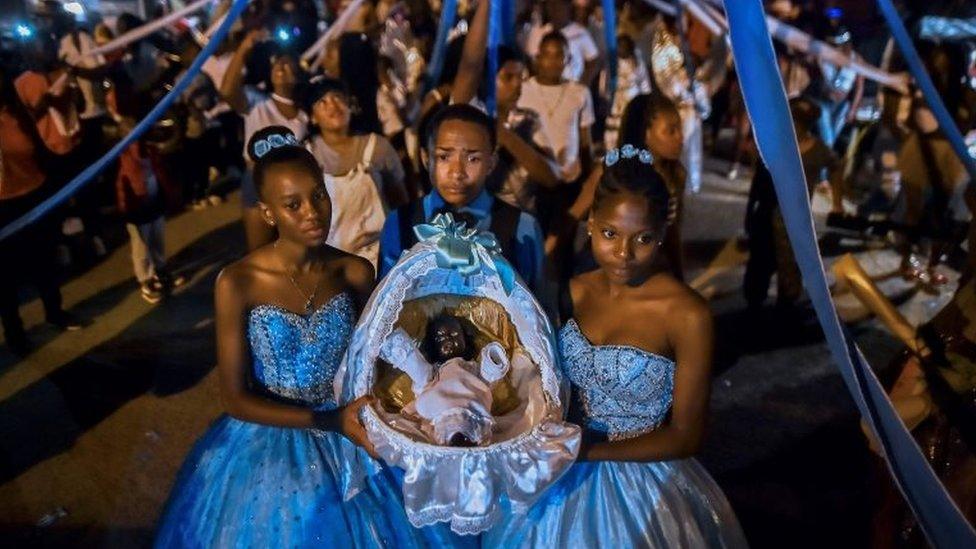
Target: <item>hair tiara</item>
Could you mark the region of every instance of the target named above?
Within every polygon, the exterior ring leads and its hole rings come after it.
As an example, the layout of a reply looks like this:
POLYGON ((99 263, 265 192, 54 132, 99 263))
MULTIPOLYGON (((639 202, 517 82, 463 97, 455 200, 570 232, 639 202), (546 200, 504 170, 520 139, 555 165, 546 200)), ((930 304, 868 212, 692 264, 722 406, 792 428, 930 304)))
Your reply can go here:
POLYGON ((289 133, 282 134, 276 133, 272 133, 261 139, 254 142, 252 146, 252 151, 254 159, 260 159, 273 149, 286 146, 300 146, 300 144, 294 135, 289 133))
POLYGON ((645 149, 638 149, 631 144, 624 144, 620 149, 614 148, 608 150, 604 158, 604 164, 608 167, 612 166, 618 162, 621 158, 628 159, 637 157, 640 162, 649 165, 653 165, 654 158, 651 152, 645 149))

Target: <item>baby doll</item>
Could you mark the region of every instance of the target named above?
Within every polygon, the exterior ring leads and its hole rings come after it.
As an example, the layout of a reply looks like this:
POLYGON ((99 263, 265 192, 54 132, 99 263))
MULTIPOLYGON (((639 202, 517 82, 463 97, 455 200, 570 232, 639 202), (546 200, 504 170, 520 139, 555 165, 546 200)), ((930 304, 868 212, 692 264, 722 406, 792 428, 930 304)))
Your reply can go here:
POLYGON ((473 360, 473 346, 467 338, 460 318, 443 314, 430 321, 426 338, 427 354, 437 366, 431 364, 406 332, 399 328, 389 336, 381 347, 380 356, 394 367, 403 371, 411 378, 415 400, 402 409, 404 414, 419 416, 423 421, 421 428, 435 444, 461 447, 482 445, 489 442, 494 422, 491 414, 492 398, 492 387, 505 376, 509 369, 509 359, 503 347, 497 342, 490 343, 481 350, 477 361, 473 360))

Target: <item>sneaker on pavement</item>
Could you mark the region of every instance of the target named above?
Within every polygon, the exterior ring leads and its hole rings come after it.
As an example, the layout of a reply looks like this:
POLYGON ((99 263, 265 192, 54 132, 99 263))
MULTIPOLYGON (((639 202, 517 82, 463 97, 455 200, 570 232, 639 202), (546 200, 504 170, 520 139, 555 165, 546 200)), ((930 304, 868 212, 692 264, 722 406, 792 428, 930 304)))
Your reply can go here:
POLYGON ((87 321, 83 320, 72 314, 65 311, 61 311, 51 316, 46 319, 47 323, 64 331, 77 331, 83 329, 88 323, 87 321))
POLYGON ((169 272, 159 272, 154 280, 159 284, 163 291, 169 291, 181 287, 187 282, 187 278, 183 275, 179 274, 173 274, 169 272))
POLYGON ((163 292, 162 285, 155 279, 151 279, 141 284, 141 295, 144 300, 151 304, 155 304, 162 300, 163 296, 163 292))

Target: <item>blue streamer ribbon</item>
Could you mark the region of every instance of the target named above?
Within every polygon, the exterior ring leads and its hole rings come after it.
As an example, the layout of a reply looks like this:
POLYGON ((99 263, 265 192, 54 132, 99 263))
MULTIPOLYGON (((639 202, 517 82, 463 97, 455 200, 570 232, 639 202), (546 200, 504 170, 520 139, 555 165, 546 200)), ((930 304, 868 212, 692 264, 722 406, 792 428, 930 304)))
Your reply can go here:
POLYGON ((142 136, 170 107, 189 85, 200 71, 205 61, 214 53, 229 31, 232 25, 248 4, 248 0, 235 0, 223 21, 209 42, 203 48, 182 77, 156 106, 135 126, 133 130, 103 156, 83 171, 56 193, 30 211, 0 230, 0 242, 26 227, 34 223, 73 195, 92 180, 107 164, 115 160, 122 151, 142 136))
POLYGON ((604 26, 604 36, 606 47, 607 58, 606 62, 607 72, 607 96, 612 103, 617 83, 617 33, 616 22, 617 18, 615 4, 614 0, 602 0, 602 6, 604 26))
POLYGON ((506 0, 481 0, 490 1, 489 8, 487 48, 487 72, 485 76, 486 96, 486 108, 489 116, 494 116, 496 111, 496 77, 499 69, 498 62, 498 50, 503 38, 503 19, 506 0))
POLYGON ((444 0, 442 5, 440 18, 427 75, 427 81, 424 92, 426 93, 435 88, 442 72, 446 54, 446 48, 448 35, 453 27, 457 16, 457 0, 444 0))
POLYGON ((844 330, 833 305, 816 241, 805 180, 786 98, 760 0, 726 0, 732 50, 744 98, 760 153, 772 176, 790 240, 808 292, 839 370, 862 416, 879 440, 892 475, 931 543, 938 548, 976 547, 976 534, 955 505, 894 409, 883 387, 855 344, 844 330))
POLYGON ((954 150, 964 165, 970 177, 969 186, 976 185, 976 161, 969 155, 964 138, 937 91, 923 64, 903 23, 897 11, 890 0, 878 0, 879 7, 886 20, 907 64, 927 103, 938 121, 940 127, 948 139, 954 150))
POLYGON ((500 0, 501 6, 501 24, 503 40, 504 44, 510 47, 516 47, 516 6, 514 0, 500 0))
POLYGON ((501 247, 492 233, 479 231, 473 228, 469 229, 464 222, 456 222, 450 213, 437 214, 429 224, 415 225, 414 230, 420 242, 429 242, 434 245, 438 267, 455 270, 467 277, 481 272, 484 266, 498 274, 506 293, 510 293, 514 286, 515 278, 514 269, 502 255, 501 247), (481 260, 481 253, 486 253, 491 257, 492 265, 485 265, 481 260))

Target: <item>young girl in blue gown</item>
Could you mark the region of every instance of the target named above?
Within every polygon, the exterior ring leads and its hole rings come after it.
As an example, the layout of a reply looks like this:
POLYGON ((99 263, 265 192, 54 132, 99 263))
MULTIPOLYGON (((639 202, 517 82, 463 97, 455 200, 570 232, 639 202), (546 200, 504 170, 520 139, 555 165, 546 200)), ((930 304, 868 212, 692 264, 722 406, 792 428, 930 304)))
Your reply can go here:
POLYGON ((566 322, 561 330, 559 346, 564 369, 574 388, 569 418, 585 428, 584 442, 577 464, 524 515, 513 515, 483 537, 484 547, 746 547, 746 543, 733 511, 718 486, 693 456, 701 447, 709 393, 712 353, 712 320, 706 304, 694 291, 673 277, 656 257, 668 225, 675 216, 674 201, 660 175, 654 169, 650 152, 627 145, 608 152, 587 223, 597 270, 572 278, 564 304, 566 322))
POLYGON ((389 469, 381 468, 354 497, 345 502, 343 481, 349 479, 351 464, 341 462, 341 445, 353 443, 369 454, 373 452, 357 415, 367 398, 337 408, 332 381, 346 348, 357 315, 372 290, 375 270, 366 260, 325 245, 332 208, 318 164, 285 127, 272 127, 259 131, 247 146, 255 161, 254 172, 263 220, 278 231, 278 239, 224 269, 217 279, 215 293, 218 369, 222 398, 227 411, 196 444, 178 476, 158 529, 156 547, 404 547, 453 545, 459 540, 443 528, 414 529, 407 521, 397 481, 389 469))

